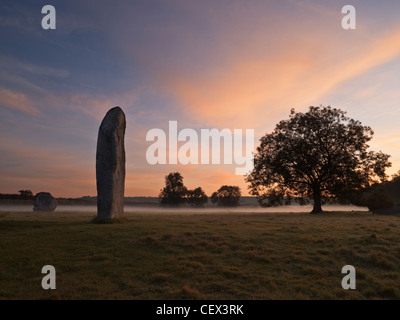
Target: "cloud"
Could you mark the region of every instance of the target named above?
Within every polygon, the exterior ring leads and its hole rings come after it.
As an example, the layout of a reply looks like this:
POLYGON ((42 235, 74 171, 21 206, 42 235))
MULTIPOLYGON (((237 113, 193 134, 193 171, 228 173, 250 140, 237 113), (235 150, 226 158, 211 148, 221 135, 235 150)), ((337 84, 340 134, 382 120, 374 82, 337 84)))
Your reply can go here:
POLYGON ((70 73, 66 70, 61 68, 55 68, 44 65, 33 64, 33 63, 5 55, 0 55, 0 67, 4 73, 5 72, 15 75, 18 74, 25 77, 28 76, 42 76, 59 78, 63 78, 68 77, 70 73))
POLYGON ((93 194, 95 191, 95 173, 92 162, 78 154, 70 152, 68 147, 61 145, 57 148, 52 147, 45 144, 41 145, 32 145, 27 141, 22 141, 18 139, 10 137, 0 137, 0 166, 5 169, 0 175, 2 183, 0 192, 10 192, 22 189, 32 189, 33 192, 48 191, 57 196, 63 196, 67 195, 76 196, 82 196, 83 191, 93 194))
MULTIPOLYGON (((240 55, 222 70, 216 71, 211 68, 204 70, 203 74, 183 74, 165 76, 166 85, 180 106, 188 113, 192 113, 203 121, 216 123, 221 125, 238 124, 245 126, 252 124, 256 126, 266 122, 268 116, 273 116, 284 108, 287 112, 291 107, 304 106, 317 103, 320 98, 334 90, 338 85, 351 80, 374 68, 394 59, 400 55, 400 28, 383 35, 377 39, 372 39, 356 49, 352 55, 344 55, 336 52, 329 52, 325 49, 317 49, 325 43, 323 39, 316 39, 306 46, 302 46, 300 42, 293 40, 291 48, 285 48, 276 55, 266 54, 264 58, 255 59, 250 56, 240 55)), ((340 48, 340 43, 331 43, 329 47, 340 48)))
POLYGON ((138 95, 135 90, 131 90, 133 91, 120 92, 113 94, 107 95, 103 95, 85 94, 77 93, 67 98, 69 102, 71 110, 77 110, 86 114, 90 116, 99 121, 103 119, 107 111, 113 107, 120 106, 124 111, 125 109, 135 107, 135 103, 138 98, 138 95))
POLYGON ((139 6, 126 2, 124 6, 115 7, 111 11, 109 5, 102 4, 94 8, 93 20, 107 37, 111 47, 117 48, 126 57, 126 62, 146 75, 160 95, 164 94, 180 110, 185 121, 196 120, 204 125, 247 128, 261 127, 269 120, 277 120, 292 107, 301 108, 320 103, 320 99, 334 90, 337 86, 362 74, 366 71, 389 61, 398 55, 399 30, 384 32, 382 28, 370 31, 367 20, 354 32, 347 32, 341 29, 341 5, 304 0, 299 2, 291 1, 253 1, 245 5, 239 1, 227 3, 170 1, 164 6, 169 14, 163 15, 152 6, 139 6), (99 23, 107 17, 117 21, 112 25, 99 23), (120 32, 122 30, 136 30, 132 33, 120 32), (153 16, 161 18, 152 20, 153 16))
POLYGON ((0 105, 11 109, 20 111, 26 113, 30 115, 35 115, 39 114, 39 110, 35 107, 33 103, 24 93, 11 90, 3 88, 0 88, 0 105))

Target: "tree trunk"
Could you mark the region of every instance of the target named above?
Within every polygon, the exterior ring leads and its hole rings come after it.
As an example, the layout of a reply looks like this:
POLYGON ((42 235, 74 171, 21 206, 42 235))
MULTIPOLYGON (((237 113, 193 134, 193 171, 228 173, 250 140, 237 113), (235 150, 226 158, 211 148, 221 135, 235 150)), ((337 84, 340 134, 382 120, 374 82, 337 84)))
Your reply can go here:
POLYGON ((313 201, 314 199, 313 209, 311 212, 311 214, 318 214, 323 212, 322 208, 321 199, 321 190, 320 185, 315 185, 313 188, 313 201))

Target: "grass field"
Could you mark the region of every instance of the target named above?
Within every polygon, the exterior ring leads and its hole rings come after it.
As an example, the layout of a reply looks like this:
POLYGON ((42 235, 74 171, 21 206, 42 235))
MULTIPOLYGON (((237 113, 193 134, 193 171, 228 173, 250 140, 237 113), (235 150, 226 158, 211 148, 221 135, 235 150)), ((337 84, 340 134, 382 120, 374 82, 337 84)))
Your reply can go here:
POLYGON ((129 214, 123 222, 111 224, 95 224, 90 222, 94 213, 31 213, 1 212, 0 220, 0 299, 400 299, 400 216, 375 216, 365 212, 331 213, 320 215, 310 215, 306 213, 229 214, 129 214), (57 290, 42 290, 41 285, 41 267, 52 264, 57 270, 57 290), (357 290, 344 290, 341 286, 341 268, 348 263, 356 268, 357 290))

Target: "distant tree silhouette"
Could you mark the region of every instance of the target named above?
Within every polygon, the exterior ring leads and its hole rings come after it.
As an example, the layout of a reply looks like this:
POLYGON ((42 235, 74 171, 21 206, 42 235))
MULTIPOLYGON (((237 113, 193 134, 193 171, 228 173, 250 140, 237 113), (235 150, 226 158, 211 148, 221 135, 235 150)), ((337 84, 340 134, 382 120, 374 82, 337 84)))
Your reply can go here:
POLYGON ((21 199, 33 199, 34 196, 31 190, 20 190, 18 191, 20 195, 19 195, 21 199))
POLYGON ((31 190, 21 190, 20 189, 19 194, 1 194, 0 192, 0 199, 17 200, 28 200, 33 199, 33 195, 34 196, 31 190))
POLYGON ((159 198, 160 204, 165 205, 177 205, 182 204, 186 201, 186 197, 187 189, 183 183, 183 179, 182 175, 178 172, 173 172, 165 176, 165 187, 160 191, 159 198))
POLYGON ((395 202, 393 198, 389 193, 382 189, 378 190, 377 190, 371 194, 366 198, 366 202, 365 202, 367 206, 370 211, 373 211, 377 209, 385 209, 393 207, 395 204, 395 202))
POLYGON ((387 180, 385 170, 392 165, 388 160, 390 156, 381 152, 366 151, 369 147, 367 142, 371 140, 373 135, 372 129, 367 126, 363 126, 360 122, 347 117, 345 112, 339 109, 321 106, 317 107, 311 107, 304 113, 296 112, 292 109, 288 120, 282 120, 276 126, 273 132, 262 137, 261 141, 254 158, 254 168, 251 174, 246 177, 246 181, 250 183, 250 193, 259 197, 260 204, 266 206, 276 204, 282 204, 284 198, 299 197, 313 197, 314 203, 312 213, 322 213, 322 197, 335 197, 339 199, 358 190, 368 188, 375 183, 387 180))
POLYGON ((239 204, 241 193, 240 188, 237 186, 233 186, 223 185, 217 191, 212 194, 211 199, 212 203, 217 204, 223 206, 238 206, 239 204))
POLYGON ((366 206, 372 213, 376 210, 384 209, 388 209, 400 205, 400 176, 398 171, 396 174, 392 175, 390 180, 375 184, 369 188, 364 190, 360 190, 349 195, 350 202, 359 206, 366 206))
POLYGON ((208 198, 207 196, 201 187, 199 187, 192 190, 188 190, 186 196, 186 201, 190 206, 195 207, 204 207, 204 204, 208 202, 208 198))

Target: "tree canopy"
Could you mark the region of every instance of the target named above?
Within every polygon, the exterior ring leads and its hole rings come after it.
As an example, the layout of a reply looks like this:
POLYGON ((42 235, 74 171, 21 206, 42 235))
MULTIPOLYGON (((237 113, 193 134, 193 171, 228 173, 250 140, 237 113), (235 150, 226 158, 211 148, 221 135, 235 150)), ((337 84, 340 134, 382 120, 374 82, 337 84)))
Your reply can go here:
POLYGON ((201 187, 198 187, 192 190, 188 190, 185 186, 183 182, 183 176, 178 172, 170 172, 165 178, 165 187, 161 191, 159 195, 160 205, 168 205, 177 206, 185 203, 193 207, 203 207, 208 200, 207 196, 201 187))
POLYGON ((312 197, 314 201, 313 213, 322 213, 322 197, 331 197, 344 198, 348 194, 386 180, 387 176, 384 170, 392 165, 388 160, 390 156, 381 152, 368 151, 368 143, 372 138, 374 131, 368 126, 363 126, 361 122, 347 117, 345 111, 327 106, 310 107, 308 112, 301 113, 292 109, 288 120, 281 120, 272 132, 262 137, 254 158, 254 170, 245 178, 249 184, 250 193, 259 197, 260 205, 267 206, 282 203, 293 197, 312 197))
POLYGON ((205 203, 209 202, 208 201, 208 197, 207 196, 201 187, 198 187, 192 190, 188 190, 186 196, 186 200, 187 204, 193 207, 203 207, 205 203))
POLYGON ((170 172, 165 178, 165 187, 161 191, 159 195, 160 203, 164 205, 178 205, 183 203, 186 201, 185 197, 188 189, 184 186, 183 179, 182 175, 178 172, 170 172))
POLYGON ((240 188, 237 186, 233 186, 223 185, 217 191, 212 194, 211 199, 212 203, 217 203, 218 205, 225 206, 238 206, 241 194, 240 188))

